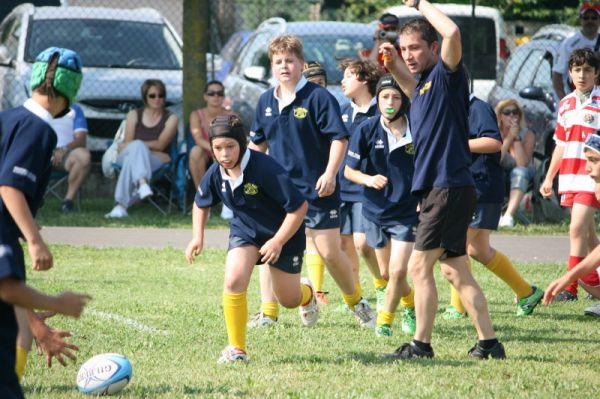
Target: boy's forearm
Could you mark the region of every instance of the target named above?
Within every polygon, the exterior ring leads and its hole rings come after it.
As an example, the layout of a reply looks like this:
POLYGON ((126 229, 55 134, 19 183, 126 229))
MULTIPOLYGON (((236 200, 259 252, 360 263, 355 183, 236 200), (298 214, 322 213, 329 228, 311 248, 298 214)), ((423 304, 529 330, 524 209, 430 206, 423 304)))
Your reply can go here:
POLYGON ((545 179, 549 180, 553 180, 560 168, 560 164, 564 153, 564 147, 556 146, 553 152, 549 167, 545 179))
POLYGON ((344 171, 344 177, 350 181, 361 185, 366 185, 365 181, 369 176, 356 169, 354 169, 346 165, 344 171))
POLYGON ((192 224, 193 232, 193 238, 203 238, 205 228, 209 213, 209 208, 199 208, 194 202, 192 213, 192 218, 193 226, 192 224))
POLYGON ((11 278, 0 279, 0 298, 5 302, 27 309, 39 309, 57 311, 57 297, 46 295, 28 286, 24 282, 11 278))
POLYGON ((305 200, 302 205, 297 209, 293 212, 287 213, 282 224, 276 233, 274 237, 283 245, 296 233, 302 224, 304 220, 308 208, 308 204, 305 200))
POLYGON ((23 193, 19 190, 10 186, 0 186, 0 195, 6 207, 28 243, 34 243, 43 241, 39 232, 39 226, 35 221, 30 210, 23 193))
POLYGON ((597 269, 600 262, 600 245, 598 245, 574 268, 566 274, 570 281, 574 281, 590 273, 597 269))
POLYGON ((333 140, 331 144, 328 163, 326 169, 325 173, 332 174, 337 174, 345 156, 348 142, 346 138, 338 140, 333 140))

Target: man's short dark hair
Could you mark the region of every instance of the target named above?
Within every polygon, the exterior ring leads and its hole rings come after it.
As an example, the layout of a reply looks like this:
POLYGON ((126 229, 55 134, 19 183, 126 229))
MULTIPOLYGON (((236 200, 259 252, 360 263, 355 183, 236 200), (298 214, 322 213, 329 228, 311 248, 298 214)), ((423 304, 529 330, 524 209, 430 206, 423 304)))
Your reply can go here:
POLYGON ((423 40, 424 40, 430 45, 434 42, 438 41, 438 36, 436 30, 430 22, 423 18, 415 18, 408 21, 400 27, 400 35, 405 35, 415 33, 420 33, 423 40))
POLYGON ((571 70, 575 66, 581 66, 587 64, 594 68, 595 71, 598 71, 600 64, 597 54, 592 50, 588 48, 584 48, 582 49, 578 49, 573 51, 569 58, 568 69, 571 70))

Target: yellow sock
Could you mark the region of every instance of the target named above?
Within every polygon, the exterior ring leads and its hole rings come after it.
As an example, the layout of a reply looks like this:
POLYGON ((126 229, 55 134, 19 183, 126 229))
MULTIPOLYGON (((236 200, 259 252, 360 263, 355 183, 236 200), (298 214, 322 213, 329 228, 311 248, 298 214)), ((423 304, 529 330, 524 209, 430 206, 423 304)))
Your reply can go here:
POLYGON ((279 310, 279 306, 278 302, 263 302, 261 305, 261 310, 265 316, 266 316, 274 320, 278 319, 279 310))
POLYGON ((317 253, 307 253, 305 257, 306 258, 306 262, 308 274, 311 281, 315 290, 316 291, 321 292, 323 287, 325 264, 321 256, 317 253))
POLYGON ((301 290, 302 294, 301 305, 306 305, 311 299, 313 295, 313 293, 309 286, 304 284, 301 284, 301 290))
POLYGON ((17 345, 16 350, 16 361, 15 370, 18 377, 19 381, 21 381, 23 377, 27 362, 28 351, 25 349, 17 345))
POLYGON ((355 305, 361 300, 362 296, 361 288, 357 283, 353 294, 348 294, 342 293, 343 299, 347 306, 352 310, 353 310, 355 305))
POLYGON ((377 289, 386 288, 389 281, 382 279, 373 278, 373 284, 376 290, 377 289))
POLYGON ((395 317, 395 313, 382 310, 378 312, 377 319, 377 326, 385 324, 391 326, 393 322, 395 317))
POLYGON ((467 313, 462 303, 458 292, 454 287, 454 286, 450 285, 451 296, 450 303, 453 308, 457 311, 462 314, 463 314, 467 313))
POLYGON ((240 293, 223 293, 223 309, 224 313, 229 345, 233 346, 239 349, 246 350, 246 325, 248 317, 248 312, 246 292, 240 293))
POLYGON ((492 272, 506 283, 515 293, 519 299, 529 296, 532 292, 532 286, 526 282, 513 265, 506 255, 496 249, 496 253, 489 263, 485 265, 492 272))
POLYGON ((407 296, 401 297, 400 304, 403 308, 408 309, 414 309, 415 305, 414 304, 414 291, 412 288, 410 292, 407 296))

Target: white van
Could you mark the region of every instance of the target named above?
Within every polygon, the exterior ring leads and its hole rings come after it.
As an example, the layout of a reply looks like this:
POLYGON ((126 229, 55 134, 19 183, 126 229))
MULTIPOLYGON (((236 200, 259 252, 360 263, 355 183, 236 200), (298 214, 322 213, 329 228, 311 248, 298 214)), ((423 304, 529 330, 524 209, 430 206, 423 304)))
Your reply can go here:
MULTIPOLYGON (((475 18, 472 18, 472 5, 456 4, 435 4, 434 6, 452 19, 460 27, 463 47, 463 57, 465 65, 469 68, 470 74, 473 81, 475 96, 487 101, 488 95, 492 88, 498 75, 503 69, 510 52, 508 46, 504 21, 500 11, 491 7, 475 6, 475 18)), ((395 6, 384 9, 381 13, 391 13, 399 16, 401 25, 410 19, 423 16, 416 9, 403 6, 395 6)))

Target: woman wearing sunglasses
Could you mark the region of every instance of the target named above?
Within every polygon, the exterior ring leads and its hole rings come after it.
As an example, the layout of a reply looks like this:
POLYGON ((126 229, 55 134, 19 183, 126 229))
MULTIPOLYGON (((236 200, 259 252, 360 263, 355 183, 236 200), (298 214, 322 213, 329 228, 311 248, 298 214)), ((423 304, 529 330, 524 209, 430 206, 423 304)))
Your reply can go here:
POLYGON ((525 126, 524 114, 521 106, 515 99, 506 99, 499 102, 495 109, 499 127, 503 141, 501 152, 501 164, 505 171, 510 174, 510 193, 506 211, 500 220, 499 227, 514 227, 514 216, 524 195, 528 190, 528 186, 532 179, 534 174, 532 159, 535 142, 535 134, 525 126))
MULTIPOLYGON (((189 120, 191 133, 191 138, 188 142, 188 146, 189 162, 188 166, 195 187, 198 187, 201 180, 213 159, 213 155, 208 138, 208 134, 210 123, 219 116, 224 115, 236 115, 235 113, 226 109, 223 104, 225 96, 224 87, 220 81, 213 80, 208 82, 205 88, 203 96, 206 106, 191 112, 189 120)), ((232 217, 225 206, 222 213, 223 218, 228 219, 232 217)))
POLYGON ((110 213, 106 214, 105 218, 122 218, 128 216, 127 209, 132 203, 139 199, 143 199, 154 195, 148 183, 151 179, 152 173, 166 163, 171 161, 168 148, 176 135, 178 121, 178 117, 166 109, 166 88, 162 80, 148 79, 141 85, 141 93, 144 107, 130 111, 127 115, 124 140, 118 147, 119 154, 116 162, 121 168, 115 189, 115 206, 110 213))

